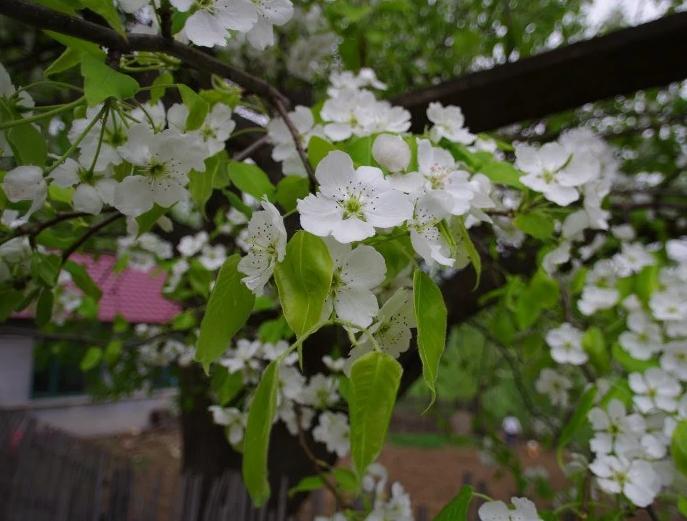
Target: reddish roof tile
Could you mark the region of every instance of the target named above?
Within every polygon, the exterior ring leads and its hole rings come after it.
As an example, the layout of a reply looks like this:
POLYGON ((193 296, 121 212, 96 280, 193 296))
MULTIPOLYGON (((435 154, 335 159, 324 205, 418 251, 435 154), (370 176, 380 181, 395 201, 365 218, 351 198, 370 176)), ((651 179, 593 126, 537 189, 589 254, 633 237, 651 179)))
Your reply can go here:
MULTIPOLYGON (((88 255, 73 254, 70 259, 84 266, 93 280, 101 289, 103 294, 99 302, 100 306, 98 318, 105 322, 111 322, 117 313, 132 323, 162 323, 168 321, 181 311, 181 306, 165 298, 162 294, 162 289, 166 275, 140 271, 128 268, 119 273, 114 273, 113 268, 117 259, 111 255, 101 255, 96 259, 88 255)), ((28 308, 20 313, 13 313, 13 318, 31 318, 35 315, 33 309, 28 308)))

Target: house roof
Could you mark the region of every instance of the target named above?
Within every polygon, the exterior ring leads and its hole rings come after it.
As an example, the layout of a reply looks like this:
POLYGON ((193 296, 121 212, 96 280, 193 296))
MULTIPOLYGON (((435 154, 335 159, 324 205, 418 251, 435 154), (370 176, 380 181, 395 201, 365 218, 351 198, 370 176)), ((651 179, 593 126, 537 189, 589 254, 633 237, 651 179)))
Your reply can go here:
MULTIPOLYGON (((101 289, 103 294, 99 302, 100 307, 98 315, 99 319, 105 322, 111 322, 117 314, 129 321, 135 323, 162 323, 168 321, 181 311, 181 306, 165 298, 162 294, 162 290, 165 280, 165 274, 154 274, 153 270, 141 271, 130 268, 126 268, 119 273, 115 273, 114 266, 117 261, 116 257, 109 255, 101 255, 97 258, 82 254, 73 254, 70 259, 85 267, 92 279, 101 289)), ((13 318, 32 318, 34 314, 34 309, 28 308, 22 312, 12 314, 13 318)))

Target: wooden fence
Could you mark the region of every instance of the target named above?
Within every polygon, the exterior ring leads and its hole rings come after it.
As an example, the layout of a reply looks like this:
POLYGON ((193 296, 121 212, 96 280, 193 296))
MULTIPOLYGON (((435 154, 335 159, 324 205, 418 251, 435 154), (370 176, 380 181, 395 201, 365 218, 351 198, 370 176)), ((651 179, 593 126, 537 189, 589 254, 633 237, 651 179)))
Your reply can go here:
MULTIPOLYGON (((329 506, 321 491, 310 496, 308 512, 296 520, 286 514, 288 482, 282 479, 276 509, 255 509, 238 473, 228 472, 205 487, 202 475, 168 476, 159 471, 144 471, 135 467, 132 461, 113 455, 89 442, 41 424, 25 414, 0 410, 0 521, 312 521, 317 515, 325 515, 329 506), (201 499, 204 488, 206 497, 201 499)), ((416 512, 416 521, 427 521, 427 510, 421 507, 416 512)))

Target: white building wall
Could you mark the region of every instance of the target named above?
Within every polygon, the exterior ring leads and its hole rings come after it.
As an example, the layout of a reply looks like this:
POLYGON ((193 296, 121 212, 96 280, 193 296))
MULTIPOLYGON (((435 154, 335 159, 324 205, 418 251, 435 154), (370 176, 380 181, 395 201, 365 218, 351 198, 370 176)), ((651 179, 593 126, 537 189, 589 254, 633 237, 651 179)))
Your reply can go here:
POLYGON ((0 334, 0 408, 9 407, 15 408, 27 405, 30 401, 33 369, 33 347, 34 341, 32 337, 16 335, 0 334))
POLYGON ((150 396, 144 393, 114 402, 94 401, 89 396, 76 396, 52 398, 31 399, 31 393, 33 373, 33 338, 29 336, 8 334, 0 332, 0 408, 25 410, 38 419, 56 427, 81 436, 107 435, 124 432, 139 431, 149 426, 150 413, 155 410, 172 408, 176 391, 172 389, 157 391, 150 396))

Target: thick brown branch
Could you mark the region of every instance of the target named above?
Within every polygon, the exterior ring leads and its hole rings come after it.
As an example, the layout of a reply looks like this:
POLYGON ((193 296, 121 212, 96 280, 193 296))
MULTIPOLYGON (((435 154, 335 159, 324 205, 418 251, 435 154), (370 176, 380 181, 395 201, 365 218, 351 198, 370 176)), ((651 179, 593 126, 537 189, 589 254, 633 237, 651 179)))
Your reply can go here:
POLYGON ((309 162, 307 155, 304 150, 301 142, 299 133, 289 116, 286 107, 281 100, 275 99, 275 104, 277 111, 284 121, 288 129, 291 134, 299 156, 304 166, 309 178, 316 183, 316 179, 312 167, 309 162))
POLYGON ((240 85, 249 92, 275 101, 279 100, 288 108, 289 100, 266 81, 221 61, 199 50, 161 36, 128 34, 126 40, 113 30, 85 20, 66 15, 26 0, 1 0, 0 5, 0 14, 29 25, 75 37, 101 45, 111 49, 117 49, 124 53, 132 53, 137 51, 160 52, 178 58, 190 67, 226 78, 240 85))

